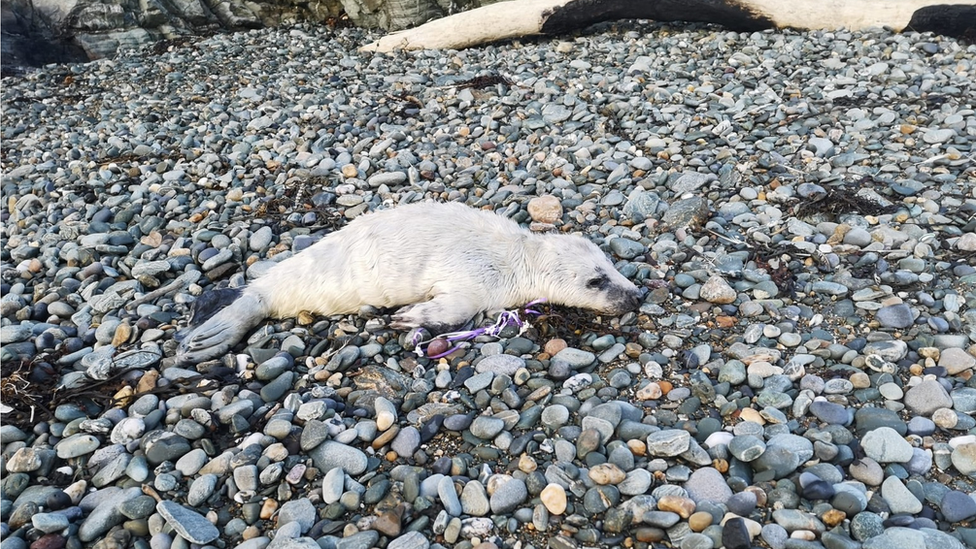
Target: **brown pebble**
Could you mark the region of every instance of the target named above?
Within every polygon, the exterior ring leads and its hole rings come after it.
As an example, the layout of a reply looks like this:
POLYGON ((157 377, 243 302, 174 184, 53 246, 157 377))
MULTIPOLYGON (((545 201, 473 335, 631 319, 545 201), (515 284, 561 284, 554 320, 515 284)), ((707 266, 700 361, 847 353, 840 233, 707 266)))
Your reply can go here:
POLYGON ((657 543, 663 541, 666 535, 665 531, 661 529, 652 527, 638 527, 635 533, 636 540, 643 543, 657 543))
POLYGON ((930 358, 936 361, 940 360, 941 353, 940 349, 936 347, 923 347, 918 349, 918 353, 920 357, 926 358, 930 358))
POLYGON ((700 532, 712 524, 712 520, 713 518, 711 514, 707 512, 702 511, 693 513, 688 519, 688 523, 691 530, 695 532, 700 532))
POLYGON ((332 372, 325 370, 319 370, 313 374, 313 379, 318 382, 323 382, 327 380, 332 374, 332 372))
POLYGON ((39 507, 35 502, 27 501, 16 509, 8 518, 8 525, 12 530, 16 530, 23 526, 27 525, 31 523, 31 517, 35 514, 39 512, 39 507))
POLYGON ((115 330, 111 344, 117 348, 128 342, 132 334, 132 328, 127 321, 122 321, 115 330))
POLYGON ((557 197, 550 195, 543 195, 531 199, 527 205, 527 210, 530 216, 534 221, 544 223, 554 224, 560 220, 562 216, 562 208, 561 201, 557 197))
POLYGON ((766 491, 761 488, 757 486, 749 486, 744 489, 756 495, 757 505, 759 507, 765 507, 767 499, 766 491))
POLYGON ((353 164, 345 164, 341 169, 343 176, 347 178, 353 178, 358 175, 358 171, 357 167, 353 164))
POLYGON ((530 456, 526 454, 522 454, 519 459, 518 466, 520 471, 527 473, 534 472, 538 466, 536 460, 530 456))
POLYGON ((693 500, 689 498, 672 495, 666 495, 659 499, 657 503, 658 509, 664 511, 668 511, 676 513, 683 519, 688 519, 694 513, 696 506, 693 500))
POLYGON ((264 520, 270 519, 278 509, 278 504, 276 500, 272 498, 269 498, 263 502, 260 512, 260 518, 264 520))
POLYGON ((450 342, 443 338, 439 338, 431 341, 428 345, 425 353, 429 356, 436 356, 442 354, 446 352, 450 349, 450 342))
POLYGON ((124 407, 128 406, 131 402, 134 395, 133 389, 129 386, 124 386, 113 395, 113 401, 117 403, 120 406, 124 407))
POLYGON ((610 463, 603 463, 590 468, 588 475, 593 481, 600 485, 617 484, 623 481, 626 477, 626 473, 617 465, 610 463))
POLYGON ((639 344, 634 342, 630 342, 625 345, 625 353, 628 357, 633 359, 637 359, 643 351, 643 347, 639 344))
POLYGON ((378 450, 391 442, 399 432, 399 426, 393 424, 387 431, 383 432, 373 440, 371 447, 375 450, 378 450))
POLYGON ((30 549, 63 549, 66 545, 66 538, 60 535, 51 533, 53 534, 47 534, 39 538, 30 545, 30 549))
POLYGON ((828 527, 833 527, 838 525, 843 522, 846 518, 846 513, 837 509, 831 509, 824 513, 821 519, 828 527))
POLYGON ((548 355, 553 356, 568 346, 567 342, 563 339, 559 338, 555 338, 550 340, 545 343, 544 350, 548 355))
POLYGON ((551 483, 544 488, 540 494, 540 500, 549 512, 554 515, 560 515, 565 512, 567 505, 567 497, 565 489, 557 484, 551 483))
POLYGON ((647 449, 646 444, 642 441, 638 439, 632 439, 627 441, 627 445, 631 452, 636 456, 645 456, 647 449))
POLYGON ((730 328, 734 326, 737 322, 737 318, 732 316, 717 316, 715 320, 717 324, 720 328, 730 328))
POLYGON ((404 512, 404 506, 401 504, 394 507, 392 510, 377 512, 377 518, 370 527, 384 535, 391 537, 396 537, 401 533, 402 527, 402 516, 404 512))

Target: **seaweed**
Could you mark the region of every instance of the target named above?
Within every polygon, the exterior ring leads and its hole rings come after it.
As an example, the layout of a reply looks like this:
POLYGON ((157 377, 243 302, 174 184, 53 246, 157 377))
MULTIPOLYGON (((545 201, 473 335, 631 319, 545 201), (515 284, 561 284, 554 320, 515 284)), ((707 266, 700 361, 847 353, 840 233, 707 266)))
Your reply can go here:
POLYGON ((47 355, 37 355, 31 360, 22 359, 6 361, 0 367, 0 397, 3 403, 13 409, 3 415, 3 423, 10 423, 27 432, 31 431, 36 423, 53 419, 53 406, 49 399, 45 399, 44 395, 53 395, 60 376, 55 367, 46 361, 47 355))
POLYGON ((477 76, 468 80, 452 84, 458 89, 484 89, 499 84, 511 85, 512 83, 507 77, 496 74, 485 75, 477 76))
POLYGON ((600 321, 600 317, 594 317, 592 311, 543 303, 533 306, 541 313, 531 320, 532 329, 540 339, 562 338, 572 345, 579 342, 584 334, 588 332, 595 332, 617 336, 623 336, 620 326, 610 325, 600 321))
POLYGON ((305 213, 312 212, 316 214, 316 225, 308 227, 313 232, 320 229, 337 230, 342 224, 342 215, 340 209, 314 205, 310 200, 316 190, 324 187, 325 179, 320 177, 313 177, 306 180, 295 182, 285 182, 282 197, 270 197, 257 204, 253 213, 254 216, 269 219, 272 223, 272 228, 276 234, 287 231, 291 224, 287 221, 287 217, 290 213, 301 212, 305 213))
MULTIPOLYGON (((895 206, 885 205, 874 200, 857 195, 848 188, 828 187, 825 193, 809 198, 798 203, 794 209, 795 216, 802 218, 808 218, 818 214, 834 216, 849 214, 870 215, 874 216, 892 213, 896 210, 895 206)), ((872 187, 878 184, 885 184, 869 176, 864 176, 856 184, 861 187, 872 187)))

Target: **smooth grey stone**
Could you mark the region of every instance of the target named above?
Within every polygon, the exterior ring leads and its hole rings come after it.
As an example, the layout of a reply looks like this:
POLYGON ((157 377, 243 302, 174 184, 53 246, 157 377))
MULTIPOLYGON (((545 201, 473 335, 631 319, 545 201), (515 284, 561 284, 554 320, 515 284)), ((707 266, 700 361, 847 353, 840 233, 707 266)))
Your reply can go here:
POLYGON ((570 368, 574 371, 592 364, 596 361, 596 355, 590 352, 570 347, 567 347, 557 353, 551 360, 562 361, 569 364, 570 368))
POLYGON ((278 516, 278 523, 283 524, 294 522, 300 525, 302 534, 308 532, 317 520, 317 515, 315 507, 308 498, 302 498, 285 502, 280 508, 278 516))
POLYGON ((475 370, 479 373, 491 372, 497 375, 505 375, 512 376, 521 368, 525 367, 525 360, 516 356, 503 354, 491 355, 484 358, 477 363, 475 370))
POLYGON ((216 527, 200 514, 174 502, 164 500, 157 504, 156 509, 173 529, 181 536, 192 543, 206 544, 218 538, 220 534, 216 527))
POLYGON ((928 379, 907 390, 903 398, 903 402, 910 411, 916 414, 924 416, 931 416, 933 412, 940 408, 952 408, 953 402, 948 393, 938 380, 932 379, 928 379))
POLYGON ((736 459, 746 463, 751 462, 759 458, 766 451, 766 445, 760 438, 750 435, 735 436, 729 443, 728 449, 736 459))
POLYGON ((190 485, 187 495, 187 503, 194 508, 204 504, 209 497, 213 494, 218 480, 218 476, 214 474, 203 474, 196 478, 190 485))
POLYGON ((726 482, 724 476, 717 470, 711 467, 703 467, 693 472, 687 481, 684 485, 689 497, 697 503, 706 502, 725 504, 729 498, 733 495, 731 489, 726 482))
POLYGON ((653 456, 672 457, 680 454, 686 451, 690 444, 690 433, 684 430, 676 429, 669 429, 651 433, 647 438, 647 449, 649 454, 653 456))
POLYGON ((867 456, 880 463, 888 463, 895 462, 902 463, 910 461, 913 454, 911 444, 890 427, 880 427, 867 433, 862 437, 861 446, 867 456))
MULTIPOLYGON (((391 444, 391 448, 399 455, 405 457, 411 457, 417 450, 421 443, 421 436, 419 430, 412 426, 409 426, 402 429, 396 436, 391 444)), ((357 474, 348 472, 346 472, 350 474, 357 474)))
POLYGON ((526 485, 524 481, 518 478, 512 478, 512 479, 498 486, 490 498, 490 505, 492 513, 499 514, 509 513, 527 499, 528 493, 526 485))
POLYGON ((113 493, 113 496, 105 498, 93 509, 81 524, 78 530, 78 538, 85 542, 93 541, 113 527, 123 522, 126 517, 117 509, 120 503, 140 497, 142 493, 141 488, 130 488, 113 493))
POLYGON ((976 515, 976 501, 969 494, 957 490, 953 490, 946 493, 942 498, 939 507, 946 520, 950 522, 959 522, 970 518, 976 515))
POLYGON ((464 514, 475 516, 484 516, 488 514, 490 510, 490 502, 485 488, 483 484, 477 480, 470 480, 465 484, 460 497, 460 503, 464 514))
POLYGON ((650 472, 644 469, 633 469, 627 473, 626 478, 616 486, 623 495, 630 496, 645 494, 652 484, 653 478, 650 472))
POLYGON ((335 540, 335 549, 369 549, 375 546, 379 539, 380 533, 373 530, 365 530, 367 531, 358 532, 347 537, 335 540))
POLYGON ((68 516, 60 513, 37 513, 31 516, 31 522, 34 528, 44 533, 48 533, 57 532, 63 530, 69 526, 69 520, 68 516))
POLYGON ((444 509, 450 516, 460 516, 463 512, 462 505, 455 490, 453 479, 448 476, 444 476, 439 482, 437 488, 437 492, 440 500, 444 507, 444 509))
POLYGON ((308 452, 312 458, 319 470, 327 472, 335 467, 341 467, 347 475, 354 476, 365 472, 368 462, 366 455, 359 449, 329 440, 326 440, 308 452))
POLYGON ((505 429, 504 421, 494 417, 481 415, 476 417, 471 424, 469 431, 475 436, 486 441, 492 439, 505 429))

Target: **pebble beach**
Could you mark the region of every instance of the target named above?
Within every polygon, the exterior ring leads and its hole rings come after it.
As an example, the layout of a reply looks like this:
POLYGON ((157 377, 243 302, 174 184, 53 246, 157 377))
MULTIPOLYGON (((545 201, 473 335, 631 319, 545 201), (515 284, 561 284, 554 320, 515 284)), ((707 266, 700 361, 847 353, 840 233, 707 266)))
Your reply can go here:
MULTIPOLYGON (((2 249, 0 253, 0 539, 4 548, 476 549, 750 549, 957 549, 976 545, 976 48, 941 36, 875 30, 737 33, 709 26, 680 27, 633 22, 599 26, 579 35, 457 50, 361 55, 355 49, 376 37, 365 30, 304 26, 181 40, 87 64, 51 65, 1 82, 2 249), (596 243, 645 294, 639 310, 616 317, 544 305, 523 329, 467 341, 445 358, 431 359, 389 324, 391 310, 370 310, 360 315, 269 319, 225 357, 198 364, 176 363, 177 332, 186 325, 193 302, 209 290, 243 285, 357 216, 418 201, 457 201, 511 218, 532 230, 580 233, 596 243)), ((452 246, 449 236, 417 247, 452 246)))

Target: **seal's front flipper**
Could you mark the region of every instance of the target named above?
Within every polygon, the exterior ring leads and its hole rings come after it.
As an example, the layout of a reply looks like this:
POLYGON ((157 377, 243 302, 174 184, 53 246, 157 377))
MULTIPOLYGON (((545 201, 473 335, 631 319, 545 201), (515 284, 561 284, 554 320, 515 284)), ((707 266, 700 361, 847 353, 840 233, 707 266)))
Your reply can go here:
POLYGON ((270 311, 259 296, 252 293, 244 292, 234 301, 211 316, 199 326, 192 330, 179 346, 177 354, 178 362, 184 364, 201 362, 221 355, 227 352, 253 328, 268 316, 270 311))
POLYGON ((390 326, 395 329, 407 330, 422 327, 435 334, 453 331, 469 322, 480 310, 477 304, 467 297, 449 294, 441 294, 428 301, 404 307, 394 313, 390 326))

